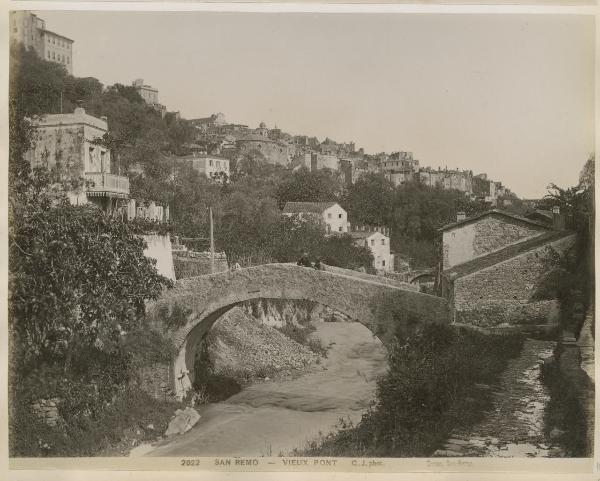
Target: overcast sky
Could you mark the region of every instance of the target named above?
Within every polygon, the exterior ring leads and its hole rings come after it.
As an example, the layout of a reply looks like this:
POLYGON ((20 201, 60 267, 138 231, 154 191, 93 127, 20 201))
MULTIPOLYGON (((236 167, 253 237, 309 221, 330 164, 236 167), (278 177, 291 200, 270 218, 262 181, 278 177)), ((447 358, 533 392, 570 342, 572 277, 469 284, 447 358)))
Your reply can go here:
POLYGON ((523 198, 542 197, 549 182, 567 186, 575 184, 582 166, 594 148, 594 17, 568 15, 378 14, 302 14, 103 12, 35 12, 47 21, 46 28, 74 39, 74 75, 96 77, 106 85, 117 82, 130 84, 136 77, 159 89, 159 100, 170 110, 179 110, 184 118, 202 117, 222 111, 228 121, 256 127, 261 121, 293 134, 316 135, 321 141, 327 136, 341 142, 353 140, 368 152, 411 150, 424 166, 470 169, 502 182, 523 198))

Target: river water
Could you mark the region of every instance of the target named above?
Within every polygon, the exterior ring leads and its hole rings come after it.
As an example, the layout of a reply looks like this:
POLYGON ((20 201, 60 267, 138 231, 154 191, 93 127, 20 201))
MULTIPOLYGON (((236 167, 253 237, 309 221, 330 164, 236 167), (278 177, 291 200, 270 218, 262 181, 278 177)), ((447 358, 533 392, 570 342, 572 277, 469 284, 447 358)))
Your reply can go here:
POLYGON ((325 434, 333 430, 341 417, 357 423, 375 396, 376 378, 384 373, 387 366, 385 349, 366 327, 357 322, 317 322, 314 335, 318 336, 324 346, 329 346, 327 357, 305 374, 293 380, 276 380, 253 384, 224 402, 206 405, 198 410, 201 418, 194 428, 183 435, 162 442, 146 455, 155 456, 275 456, 288 453, 295 448, 303 448, 321 433, 325 434))

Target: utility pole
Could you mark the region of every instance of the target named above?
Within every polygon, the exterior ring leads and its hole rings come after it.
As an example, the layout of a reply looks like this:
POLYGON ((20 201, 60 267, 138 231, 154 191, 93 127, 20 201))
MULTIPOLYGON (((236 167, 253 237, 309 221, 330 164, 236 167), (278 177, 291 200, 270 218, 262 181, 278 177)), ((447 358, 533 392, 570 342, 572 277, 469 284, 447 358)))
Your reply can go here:
POLYGON ((210 233, 210 241, 211 263, 211 274, 213 274, 215 270, 214 265, 215 267, 214 260, 215 253, 214 244, 214 231, 213 220, 212 207, 209 207, 209 211, 210 233))
POLYGON ((62 115, 63 111, 63 92, 61 89, 60 98, 60 112, 62 115))

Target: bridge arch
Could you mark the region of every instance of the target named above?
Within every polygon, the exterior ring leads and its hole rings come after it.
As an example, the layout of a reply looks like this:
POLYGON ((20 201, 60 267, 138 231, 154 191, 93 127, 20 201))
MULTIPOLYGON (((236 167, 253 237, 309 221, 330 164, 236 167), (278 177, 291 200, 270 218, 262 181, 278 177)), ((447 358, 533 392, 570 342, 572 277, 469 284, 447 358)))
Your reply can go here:
POLYGON ((196 347, 218 318, 235 306, 254 299, 273 299, 306 300, 327 306, 365 325, 375 333, 380 319, 376 307, 386 299, 392 299, 394 304, 423 322, 448 322, 447 302, 441 298, 416 292, 417 286, 397 283, 391 284, 376 276, 354 275, 352 271, 337 269, 333 272, 321 271, 289 264, 268 264, 239 270, 179 280, 173 289, 167 291, 148 311, 149 318, 157 326, 165 326, 165 316, 169 315, 176 309, 184 314, 180 327, 170 333, 177 352, 171 367, 174 391, 180 397, 191 387, 194 376, 194 355, 196 347))

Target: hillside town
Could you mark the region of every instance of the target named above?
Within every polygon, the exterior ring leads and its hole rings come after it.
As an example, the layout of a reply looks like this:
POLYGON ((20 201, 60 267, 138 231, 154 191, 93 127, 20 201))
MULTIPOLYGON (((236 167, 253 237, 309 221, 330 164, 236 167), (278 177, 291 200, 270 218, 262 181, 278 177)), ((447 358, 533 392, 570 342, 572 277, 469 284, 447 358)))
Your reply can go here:
POLYGON ((10 12, 11 66, 10 95, 10 328, 14 334, 10 388, 13 396, 11 455, 29 457, 114 455, 230 455, 274 456, 271 447, 256 447, 263 427, 288 456, 459 457, 588 457, 593 441, 594 220, 594 155, 580 161, 582 168, 576 187, 549 186, 545 197, 525 200, 485 172, 448 166, 445 159, 423 159, 403 144, 395 152, 367 152, 353 140, 341 142, 287 131, 261 122, 255 127, 229 121, 223 112, 189 120, 160 100, 160 85, 142 77, 106 86, 97 78, 74 76, 74 40, 48 29, 45 20, 31 11, 10 12), (206 436, 212 418, 227 420, 218 435, 206 436), (228 416, 240 405, 247 406, 237 420, 228 416), (409 385, 395 370, 415 375, 409 385), (281 406, 269 404, 274 392, 281 396, 281 406), (338 426, 338 410, 351 420, 338 426), (293 433, 283 430, 288 425, 304 426, 293 433), (313 412, 325 413, 323 419, 307 418, 313 412), (571 386, 568 395, 560 390, 561 382, 571 386), (237 427, 245 434, 234 442, 237 427))

